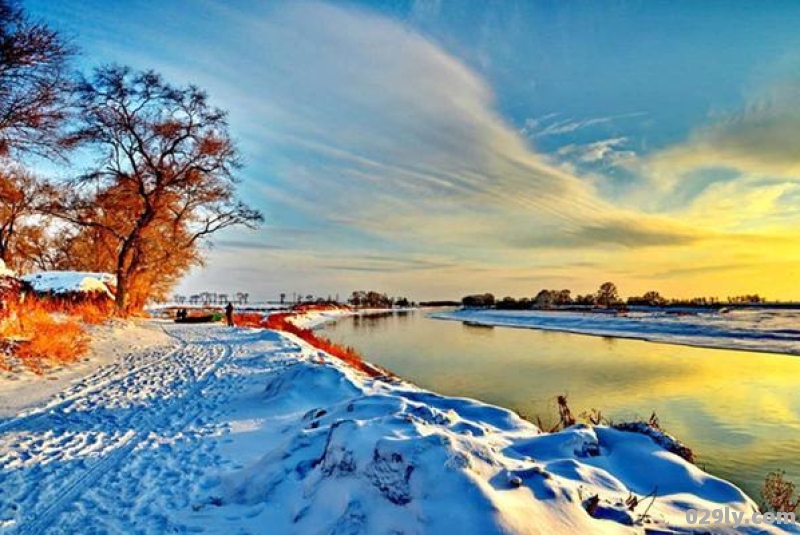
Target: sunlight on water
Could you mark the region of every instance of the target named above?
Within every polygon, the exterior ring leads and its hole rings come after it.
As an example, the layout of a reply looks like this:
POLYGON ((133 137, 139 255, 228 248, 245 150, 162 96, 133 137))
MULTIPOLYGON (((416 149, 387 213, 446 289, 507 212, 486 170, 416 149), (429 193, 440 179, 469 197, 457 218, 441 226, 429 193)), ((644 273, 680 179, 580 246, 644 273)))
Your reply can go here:
POLYGON ((430 319, 418 312, 387 317, 356 318, 325 327, 325 333, 335 341, 354 346, 370 360, 387 368, 421 386, 448 395, 471 397, 514 409, 531 416, 540 415, 544 422, 553 421, 556 395, 567 393, 574 414, 594 407, 613 420, 648 418, 656 410, 663 427, 695 449, 700 467, 737 484, 755 498, 767 472, 784 468, 788 478, 800 483, 800 363, 800 357, 781 355, 688 347, 524 329, 475 327, 456 322, 430 319))

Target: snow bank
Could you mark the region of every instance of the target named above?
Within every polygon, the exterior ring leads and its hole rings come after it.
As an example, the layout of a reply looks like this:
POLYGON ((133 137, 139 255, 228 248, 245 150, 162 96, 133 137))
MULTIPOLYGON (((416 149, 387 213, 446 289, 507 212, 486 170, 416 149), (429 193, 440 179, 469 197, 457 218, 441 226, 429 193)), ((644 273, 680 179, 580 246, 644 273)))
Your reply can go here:
POLYGON ((105 294, 113 298, 112 288, 116 287, 116 276, 106 273, 102 273, 67 271, 49 271, 25 276, 21 278, 31 285, 35 292, 46 294, 93 293, 105 294))
POLYGON ((410 308, 374 309, 359 309, 342 308, 338 309, 316 310, 308 310, 294 314, 290 321, 300 328, 314 329, 326 324, 348 317, 361 316, 372 316, 389 314, 414 310, 410 308))
MULTIPOLYGON (((266 525, 275 533, 640 533, 645 529, 687 529, 685 510, 726 506, 749 516, 757 506, 735 486, 712 476, 662 448, 648 436, 604 427, 575 426, 559 433, 545 434, 512 412, 472 400, 440 396, 405 383, 367 379, 293 338, 299 349, 288 361, 284 352, 273 356, 249 354, 252 383, 230 407, 231 413, 224 451, 239 468, 221 473, 219 487, 208 491, 215 506, 202 511, 218 531, 239 529, 256 531, 266 525), (587 514, 586 505, 596 495, 598 502, 594 517, 587 514), (624 504, 634 495, 639 503, 631 509, 624 504)), ((730 527, 715 532, 739 532, 730 527)))
POLYGON ((448 320, 467 321, 477 324, 561 331, 592 335, 639 339, 658 342, 706 347, 793 354, 800 355, 800 330, 796 327, 800 321, 800 310, 735 310, 727 313, 707 312, 689 315, 668 314, 663 312, 631 312, 624 315, 552 311, 521 311, 465 309, 431 314, 432 318, 448 320))

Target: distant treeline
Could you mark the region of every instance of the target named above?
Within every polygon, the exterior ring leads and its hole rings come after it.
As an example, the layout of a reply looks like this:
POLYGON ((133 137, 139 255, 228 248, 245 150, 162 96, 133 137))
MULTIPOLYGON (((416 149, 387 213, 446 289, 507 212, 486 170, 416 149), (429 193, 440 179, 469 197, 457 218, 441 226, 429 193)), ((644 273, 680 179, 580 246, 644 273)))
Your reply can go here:
POLYGON ((382 308, 405 307, 414 306, 415 304, 411 302, 405 297, 389 297, 387 294, 374 291, 353 291, 347 302, 354 307, 371 308, 382 308))
POLYGON ((627 307, 658 307, 721 308, 732 305, 760 305, 766 303, 766 299, 758 294, 749 294, 737 296, 730 296, 723 300, 716 297, 699 297, 687 299, 666 298, 657 291, 650 291, 640 296, 631 296, 626 299, 621 298, 616 285, 612 282, 604 282, 595 293, 573 296, 570 289, 553 290, 544 288, 533 297, 516 298, 508 296, 498 299, 490 293, 468 295, 462 298, 461 305, 470 308, 493 308, 509 310, 578 308, 612 308, 623 309, 627 307))
POLYGON ((457 306, 461 304, 461 302, 457 301, 443 300, 438 301, 424 301, 419 303, 419 306, 424 307, 448 307, 457 306))

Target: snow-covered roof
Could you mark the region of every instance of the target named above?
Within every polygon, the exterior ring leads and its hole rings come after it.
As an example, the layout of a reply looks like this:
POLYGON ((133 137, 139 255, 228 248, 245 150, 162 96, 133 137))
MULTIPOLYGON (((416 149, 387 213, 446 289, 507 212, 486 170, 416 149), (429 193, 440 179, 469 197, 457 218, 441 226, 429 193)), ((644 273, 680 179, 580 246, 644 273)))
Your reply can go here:
POLYGON ((1 258, 0 261, 0 277, 16 277, 16 276, 15 272, 7 268, 6 264, 5 263, 1 258))
POLYGON ((67 271, 50 271, 25 276, 21 279, 30 284, 36 293, 44 293, 60 294, 73 293, 104 293, 113 298, 112 290, 116 285, 116 276, 106 273, 67 271))

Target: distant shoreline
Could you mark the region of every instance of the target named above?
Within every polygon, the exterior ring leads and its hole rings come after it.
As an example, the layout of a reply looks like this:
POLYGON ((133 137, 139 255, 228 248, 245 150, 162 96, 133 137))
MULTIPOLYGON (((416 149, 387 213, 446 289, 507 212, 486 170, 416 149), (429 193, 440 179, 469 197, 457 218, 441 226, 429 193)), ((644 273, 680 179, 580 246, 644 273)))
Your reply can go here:
MULTIPOLYGON (((763 353, 774 355, 800 356, 800 331, 796 332, 796 338, 769 338, 767 332, 762 339, 756 336, 738 337, 734 334, 729 334, 728 338, 694 333, 692 338, 678 333, 631 330, 622 330, 604 326, 592 327, 538 323, 526 320, 525 313, 547 314, 549 312, 572 313, 586 313, 594 315, 591 311, 563 310, 559 311, 547 310, 533 310, 527 311, 484 309, 463 309, 450 312, 441 312, 427 315, 432 319, 452 321, 460 321, 466 324, 489 327, 502 327, 546 331, 598 337, 626 339, 652 343, 710 349, 763 353), (787 347, 771 346, 765 343, 750 346, 745 342, 752 341, 796 342, 797 347, 787 347), (487 316, 486 311, 509 315, 507 318, 487 316), (522 317, 514 318, 517 313, 522 317)), ((628 320, 634 326, 641 327, 644 322, 628 320)), ((608 315, 601 313, 597 313, 598 319, 608 315)))

